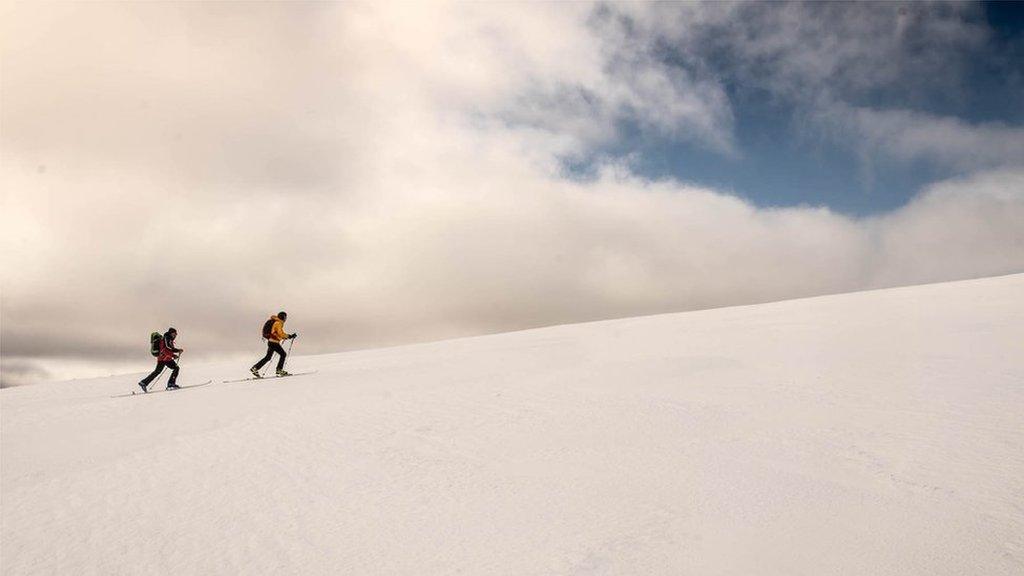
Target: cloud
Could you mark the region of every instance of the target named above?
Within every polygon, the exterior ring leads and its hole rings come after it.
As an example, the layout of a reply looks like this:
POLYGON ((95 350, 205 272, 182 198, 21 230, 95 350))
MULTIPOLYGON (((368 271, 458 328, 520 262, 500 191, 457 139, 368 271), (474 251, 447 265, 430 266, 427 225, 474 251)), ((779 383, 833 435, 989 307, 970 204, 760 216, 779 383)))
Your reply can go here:
MULTIPOLYGON (((458 5, 445 15, 461 23, 457 30, 442 30, 445 40, 436 40, 427 55, 446 54, 441 62, 422 63, 428 71, 425 83, 438 89, 442 99, 484 118, 496 118, 512 126, 536 129, 548 139, 572 144, 563 153, 580 153, 614 139, 623 120, 633 122, 647 130, 728 154, 735 153, 732 112, 723 88, 716 80, 667 63, 659 52, 656 37, 639 34, 610 7, 573 3, 550 5, 458 5)), ((390 23, 407 19, 406 6, 392 12, 386 8, 380 18, 390 23)), ((415 35, 416 44, 410 51, 423 52, 415 35)))
POLYGON ((880 110, 834 105, 827 111, 823 111, 819 118, 822 124, 828 126, 835 138, 844 140, 845 144, 883 161, 926 161, 955 171, 966 172, 1003 166, 1024 166, 1024 129, 996 122, 973 124, 951 117, 944 117, 908 110, 880 110))
POLYGON ((933 184, 904 208, 871 221, 879 253, 884 256, 873 275, 873 283, 882 286, 911 282, 918 283, 942 281, 948 279, 1014 273, 1024 269, 1024 168, 1018 167, 982 172, 933 184))
POLYGON ((711 65, 724 78, 741 89, 766 91, 774 97, 811 103, 823 100, 852 99, 855 104, 865 97, 875 99, 888 93, 897 93, 902 100, 957 92, 964 74, 973 61, 987 46, 992 34, 980 16, 978 6, 968 3, 890 3, 867 6, 851 3, 792 2, 756 3, 713 2, 678 5, 667 3, 633 3, 616 7, 646 36, 656 37, 690 68, 711 65))
POLYGON ((6 388, 20 385, 48 378, 51 374, 36 363, 25 360, 16 360, 0 359, 0 363, 2 363, 2 375, 0 375, 0 388, 6 388))
MULTIPOLYGON (((192 359, 261 352, 258 331, 265 315, 284 308, 301 337, 295 350, 310 353, 612 317, 690 309, 1024 270, 1022 172, 1010 166, 937 185, 903 209, 877 219, 852 219, 819 207, 761 210, 723 191, 643 178, 616 161, 596 166, 596 177, 581 182, 563 177, 562 160, 608 143, 626 121, 727 154, 735 153, 731 107, 720 80, 685 55, 666 60, 662 41, 616 11, 585 5, 262 5, 246 11, 230 5, 183 4, 18 6, 4 24, 3 144, 2 326, 4 369, 40 361, 95 360, 106 370, 120 362, 146 368, 149 331, 176 325, 192 359)), ((721 22, 717 6, 694 8, 706 21, 721 22)))

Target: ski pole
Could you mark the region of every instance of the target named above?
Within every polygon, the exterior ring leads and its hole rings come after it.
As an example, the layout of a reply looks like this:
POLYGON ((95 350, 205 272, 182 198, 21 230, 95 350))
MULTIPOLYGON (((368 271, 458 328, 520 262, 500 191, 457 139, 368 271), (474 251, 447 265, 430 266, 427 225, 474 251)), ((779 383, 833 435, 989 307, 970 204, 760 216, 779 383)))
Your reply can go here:
MULTIPOLYGON (((261 378, 263 377, 266 371, 266 367, 271 363, 267 361, 267 364, 258 370, 259 376, 261 378)), ((261 336, 260 340, 262 344, 266 346, 270 343, 267 338, 261 336)))
POLYGON ((165 374, 166 370, 161 370, 160 374, 158 376, 149 386, 153 386, 155 390, 157 384, 162 380, 164 374, 165 374))
MULTIPOLYGON (((175 364, 180 371, 180 365, 181 355, 183 354, 184 350, 183 350, 179 352, 178 351, 177 356, 173 357, 173 361, 175 361, 175 364)), ((173 373, 173 368, 172 371, 173 373)))
MULTIPOLYGON (((162 378, 165 370, 161 370, 161 371, 156 379, 148 384, 147 383, 147 388, 154 385, 158 384, 162 378)), ((137 384, 131 387, 130 392, 134 395, 136 392, 135 388, 139 385, 137 384)))
POLYGON ((293 346, 295 338, 291 338, 290 337, 289 342, 288 354, 285 359, 285 365, 291 354, 292 346, 293 346))

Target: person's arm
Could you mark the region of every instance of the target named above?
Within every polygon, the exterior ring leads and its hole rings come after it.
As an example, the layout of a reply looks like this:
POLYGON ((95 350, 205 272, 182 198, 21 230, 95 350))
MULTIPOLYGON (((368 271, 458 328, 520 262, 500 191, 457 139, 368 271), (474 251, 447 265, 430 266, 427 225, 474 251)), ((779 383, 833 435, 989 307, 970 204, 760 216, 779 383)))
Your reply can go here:
POLYGON ((179 354, 185 350, 176 348, 174 344, 174 340, 169 338, 165 336, 165 344, 168 349, 172 351, 172 353, 179 354))
POLYGON ((284 331, 283 326, 283 321, 279 320, 274 323, 272 330, 272 334, 276 339, 280 340, 284 340, 288 339, 289 335, 284 331))

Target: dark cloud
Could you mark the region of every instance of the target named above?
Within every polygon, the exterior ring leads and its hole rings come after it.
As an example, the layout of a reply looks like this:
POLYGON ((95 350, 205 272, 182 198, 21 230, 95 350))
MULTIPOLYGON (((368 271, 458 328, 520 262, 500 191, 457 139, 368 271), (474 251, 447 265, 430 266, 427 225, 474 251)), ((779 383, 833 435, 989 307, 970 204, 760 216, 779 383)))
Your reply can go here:
POLYGON ((46 379, 51 374, 46 370, 37 362, 22 360, 10 359, 6 356, 0 356, 0 388, 6 388, 25 384, 46 379))

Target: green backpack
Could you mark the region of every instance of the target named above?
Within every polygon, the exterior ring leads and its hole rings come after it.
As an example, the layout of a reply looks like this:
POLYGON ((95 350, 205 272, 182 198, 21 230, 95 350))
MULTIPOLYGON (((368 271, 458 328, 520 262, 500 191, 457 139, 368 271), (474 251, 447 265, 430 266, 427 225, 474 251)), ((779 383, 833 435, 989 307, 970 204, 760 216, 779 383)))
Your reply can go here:
POLYGON ((160 355, 160 342, 163 336, 158 332, 152 332, 150 337, 151 345, 151 355, 155 357, 160 355))

